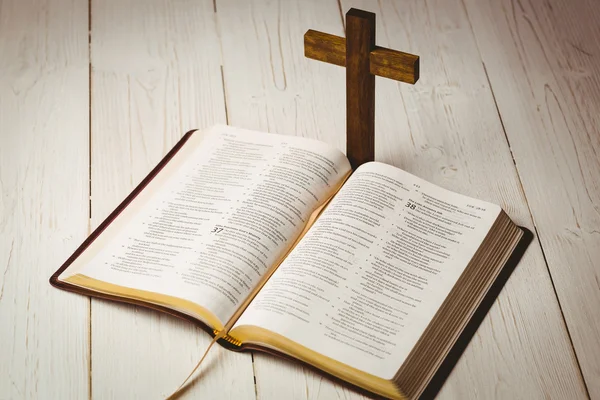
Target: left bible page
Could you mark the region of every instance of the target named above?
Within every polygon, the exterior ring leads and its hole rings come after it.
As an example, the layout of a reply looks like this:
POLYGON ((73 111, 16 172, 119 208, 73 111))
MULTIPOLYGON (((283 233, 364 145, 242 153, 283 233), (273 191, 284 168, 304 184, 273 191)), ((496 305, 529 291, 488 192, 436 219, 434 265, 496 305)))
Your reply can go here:
POLYGON ((249 131, 226 126, 216 126, 204 132, 195 132, 171 160, 128 206, 59 277, 60 281, 98 292, 165 306, 198 319, 214 329, 221 330, 269 270, 281 260, 297 240, 313 215, 337 190, 351 171, 348 161, 341 152, 318 141, 296 137, 249 131))

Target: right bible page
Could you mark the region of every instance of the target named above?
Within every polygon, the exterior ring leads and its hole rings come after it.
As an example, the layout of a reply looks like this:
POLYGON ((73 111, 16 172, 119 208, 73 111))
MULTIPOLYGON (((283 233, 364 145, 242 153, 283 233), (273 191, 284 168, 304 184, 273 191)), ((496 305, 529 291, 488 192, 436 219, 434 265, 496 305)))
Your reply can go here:
POLYGON ((318 353, 384 379, 391 379, 404 361, 484 239, 500 212, 500 207, 448 191, 389 165, 373 162, 358 168, 305 236, 273 275, 237 322, 230 334, 235 337, 235 329, 247 324, 270 330, 318 353))

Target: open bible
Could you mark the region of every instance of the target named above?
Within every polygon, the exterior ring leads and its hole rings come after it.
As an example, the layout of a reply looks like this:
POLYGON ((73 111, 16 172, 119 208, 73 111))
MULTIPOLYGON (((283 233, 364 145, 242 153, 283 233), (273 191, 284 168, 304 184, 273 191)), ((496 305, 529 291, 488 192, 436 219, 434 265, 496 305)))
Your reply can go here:
POLYGON ((448 191, 392 166, 376 162, 365 163, 352 173, 348 160, 339 150, 311 139, 242 130, 226 126, 216 126, 205 131, 190 131, 106 220, 93 233, 51 278, 52 285, 67 290, 152 307, 196 322, 213 335, 224 335, 218 342, 231 350, 262 350, 292 358, 373 393, 396 399, 417 398, 427 385, 520 240, 523 233, 498 206, 448 191))

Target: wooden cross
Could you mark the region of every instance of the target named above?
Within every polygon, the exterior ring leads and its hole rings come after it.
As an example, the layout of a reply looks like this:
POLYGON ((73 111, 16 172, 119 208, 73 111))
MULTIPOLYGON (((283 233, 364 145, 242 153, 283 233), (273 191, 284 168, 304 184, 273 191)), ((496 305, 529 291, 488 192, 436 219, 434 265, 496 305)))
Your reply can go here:
POLYGON ((347 129, 347 155, 354 170, 364 162, 374 161, 375 92, 375 75, 413 84, 419 79, 419 56, 375 46, 375 13, 352 8, 346 14, 346 39, 341 37, 308 29, 304 36, 305 57, 346 67, 347 129))

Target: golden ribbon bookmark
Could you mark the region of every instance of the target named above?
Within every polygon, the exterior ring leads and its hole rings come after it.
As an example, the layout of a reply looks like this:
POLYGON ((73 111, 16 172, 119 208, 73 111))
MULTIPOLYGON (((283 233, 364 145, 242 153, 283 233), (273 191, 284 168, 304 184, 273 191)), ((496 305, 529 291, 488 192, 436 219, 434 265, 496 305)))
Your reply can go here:
POLYGON ((226 335, 227 330, 223 329, 221 332, 217 333, 207 348, 204 354, 200 360, 191 372, 174 392, 164 400, 174 400, 178 398, 182 390, 186 384, 198 369, 206 357, 211 348, 218 340, 226 335))

